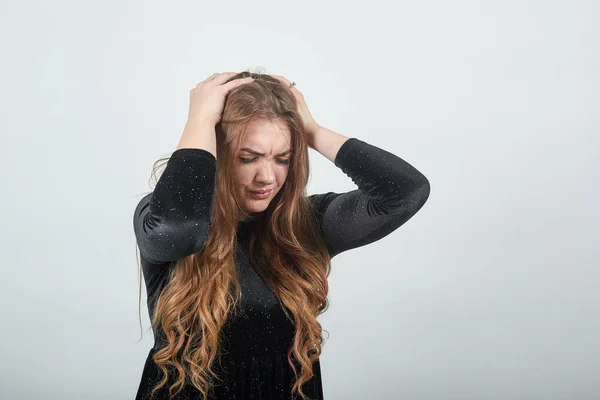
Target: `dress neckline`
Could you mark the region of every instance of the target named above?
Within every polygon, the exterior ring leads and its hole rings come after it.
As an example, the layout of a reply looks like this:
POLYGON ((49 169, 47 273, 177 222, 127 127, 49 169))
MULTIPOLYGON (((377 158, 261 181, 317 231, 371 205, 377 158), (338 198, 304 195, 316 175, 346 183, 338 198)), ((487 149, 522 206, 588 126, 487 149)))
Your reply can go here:
POLYGON ((239 221, 238 224, 237 229, 236 231, 237 235, 244 235, 250 231, 251 231, 251 227, 253 222, 255 222, 251 219, 249 219, 245 221, 239 221))

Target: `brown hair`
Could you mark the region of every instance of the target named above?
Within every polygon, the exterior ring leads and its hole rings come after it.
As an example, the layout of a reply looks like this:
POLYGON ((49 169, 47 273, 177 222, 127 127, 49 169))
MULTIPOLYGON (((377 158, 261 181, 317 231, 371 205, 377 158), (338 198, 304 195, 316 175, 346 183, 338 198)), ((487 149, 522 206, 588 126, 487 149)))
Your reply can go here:
MULTIPOLYGON (((323 329, 316 318, 328 308, 328 277, 330 273, 330 256, 315 224, 306 191, 309 174, 308 142, 301 118, 297 111, 297 101, 291 89, 272 76, 243 71, 229 80, 255 76, 255 81, 237 87, 229 92, 225 102, 222 121, 216 126, 217 152, 216 192, 213 218, 206 244, 201 251, 177 261, 170 272, 169 280, 157 302, 151 323, 164 331, 167 344, 153 355, 153 360, 164 374, 151 395, 169 382, 169 370, 176 378, 169 388, 170 397, 175 396, 188 381, 201 392, 206 400, 209 388, 218 377, 212 368, 221 339, 219 334, 230 312, 237 313, 241 290, 235 271, 234 258, 237 223, 244 212, 233 188, 234 152, 239 148, 249 122, 259 118, 286 123, 290 130, 292 154, 285 183, 264 212, 260 213, 254 236, 250 240, 249 258, 252 265, 276 294, 286 315, 295 324, 295 338, 287 356, 296 379, 292 389, 306 400, 301 385, 313 377, 312 366, 321 353, 323 329), (295 365, 301 366, 299 375, 295 365)), ((168 157, 154 162, 153 173, 154 177, 160 161, 165 165, 168 157)))

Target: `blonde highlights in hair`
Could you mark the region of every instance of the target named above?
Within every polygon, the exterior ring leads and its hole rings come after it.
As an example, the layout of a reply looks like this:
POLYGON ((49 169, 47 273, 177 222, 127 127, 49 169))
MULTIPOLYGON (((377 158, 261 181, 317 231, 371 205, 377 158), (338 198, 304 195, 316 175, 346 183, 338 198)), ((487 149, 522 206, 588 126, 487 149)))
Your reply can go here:
MULTIPOLYGON (((261 214, 249 244, 249 258, 252 265, 277 296, 285 313, 295 326, 295 336, 287 357, 296 379, 292 390, 307 400, 301 386, 313 377, 312 366, 322 352, 323 330, 316 317, 328 308, 328 277, 330 273, 330 257, 316 225, 306 192, 309 175, 308 143, 294 94, 276 78, 263 74, 254 74, 244 71, 230 79, 239 79, 252 75, 256 76, 255 81, 237 87, 229 92, 225 104, 222 121, 216 126, 217 152, 217 168, 214 213, 207 241, 201 251, 176 261, 170 272, 169 279, 158 300, 152 319, 152 325, 159 328, 165 333, 166 345, 154 353, 153 360, 162 372, 162 378, 153 389, 152 395, 167 384, 170 399, 181 391, 186 384, 192 384, 207 399, 210 386, 219 378, 213 367, 222 339, 220 333, 229 315, 240 313, 241 286, 237 279, 234 258, 238 221, 244 212, 234 189, 233 174, 236 150, 240 147, 246 128, 255 117, 286 124, 290 128, 292 153, 287 178, 280 190, 261 214)), ((154 164, 153 173, 154 177, 160 161, 164 165, 168 159, 161 159, 154 164)))

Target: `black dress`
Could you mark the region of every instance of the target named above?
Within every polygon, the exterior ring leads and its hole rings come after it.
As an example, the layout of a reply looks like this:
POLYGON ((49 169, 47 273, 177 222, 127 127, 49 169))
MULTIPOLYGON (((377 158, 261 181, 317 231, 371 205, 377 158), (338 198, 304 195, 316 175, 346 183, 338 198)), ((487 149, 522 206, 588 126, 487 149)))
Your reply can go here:
MULTIPOLYGON (((318 225, 332 257, 344 251, 366 245, 384 237, 406 222, 423 206, 429 196, 429 183, 426 177, 404 160, 391 153, 356 138, 350 138, 340 147, 334 162, 359 188, 343 193, 328 192, 309 196, 318 225)), ((213 213, 215 185, 216 159, 211 153, 202 149, 185 148, 174 151, 153 192, 142 198, 136 208, 134 216, 134 228, 142 260, 142 268, 148 296, 148 312, 152 315, 159 296, 167 281, 169 268, 176 260, 200 251, 206 240, 213 213)), ((247 244, 252 230, 251 221, 239 224, 235 258, 238 278, 242 287, 243 316, 229 321, 224 329, 228 355, 220 359, 223 383, 211 388, 211 399, 290 400, 294 374, 287 360, 287 353, 293 342, 294 326, 286 317, 271 289, 254 270, 248 261, 247 244)), ((149 399, 149 393, 160 378, 160 372, 151 357, 163 342, 162 332, 154 329, 155 344, 147 357, 136 399, 149 399)), ((318 359, 313 365, 314 377, 302 386, 303 390, 311 399, 323 399, 320 363, 318 359)), ((199 392, 190 385, 179 393, 178 399, 200 399, 199 392)), ((163 391, 157 398, 166 399, 166 387, 163 391)))

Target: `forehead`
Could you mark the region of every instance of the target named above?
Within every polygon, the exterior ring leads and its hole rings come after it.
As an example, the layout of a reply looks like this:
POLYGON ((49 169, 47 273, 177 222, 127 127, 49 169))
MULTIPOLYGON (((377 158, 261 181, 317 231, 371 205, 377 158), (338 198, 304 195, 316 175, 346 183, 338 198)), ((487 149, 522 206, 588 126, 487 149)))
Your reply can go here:
POLYGON ((280 120, 272 121, 261 119, 250 122, 242 139, 240 148, 247 147, 263 152, 267 152, 272 150, 277 152, 287 150, 291 144, 291 135, 290 130, 286 123, 280 120))

